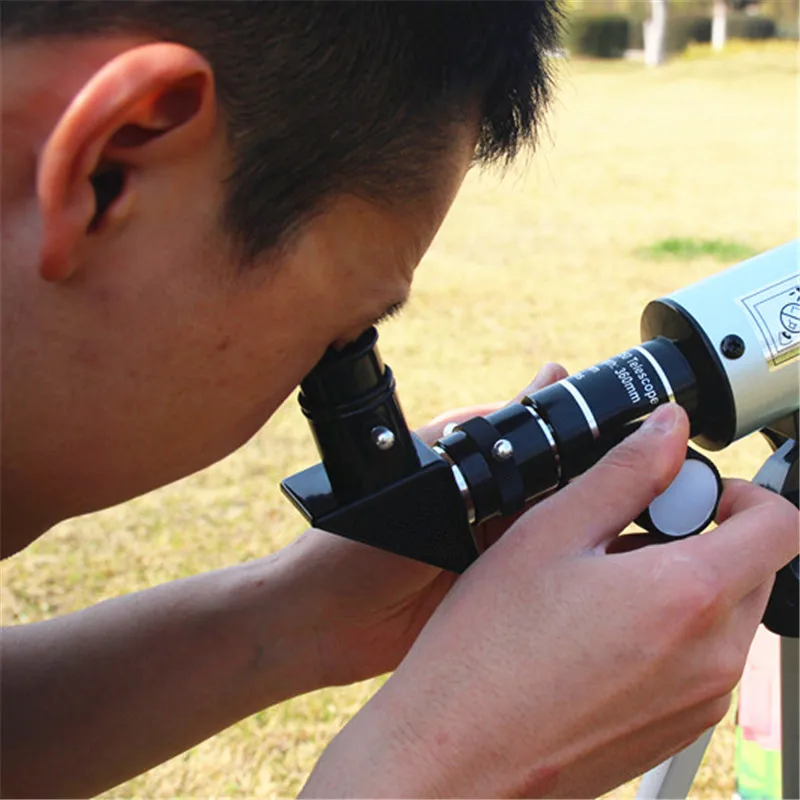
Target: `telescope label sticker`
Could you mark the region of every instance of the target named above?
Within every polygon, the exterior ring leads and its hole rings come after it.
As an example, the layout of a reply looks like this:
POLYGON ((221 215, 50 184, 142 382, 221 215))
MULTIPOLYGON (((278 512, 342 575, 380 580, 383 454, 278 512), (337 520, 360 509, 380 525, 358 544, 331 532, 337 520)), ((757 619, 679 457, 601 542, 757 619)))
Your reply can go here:
POLYGON ((765 287, 756 292, 740 298, 740 302, 747 314, 762 343, 765 357, 771 368, 778 368, 796 359, 800 353, 800 276, 793 276, 765 287))

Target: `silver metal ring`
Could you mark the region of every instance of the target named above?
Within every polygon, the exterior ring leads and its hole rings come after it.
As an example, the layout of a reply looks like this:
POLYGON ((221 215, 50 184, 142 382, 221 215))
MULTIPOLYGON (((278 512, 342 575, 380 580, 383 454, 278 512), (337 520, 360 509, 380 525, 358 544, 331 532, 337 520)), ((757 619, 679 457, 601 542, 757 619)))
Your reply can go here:
POLYGON ((552 428, 546 423, 537 410, 530 397, 530 395, 526 395, 527 403, 522 403, 523 406, 528 409, 528 413, 534 418, 549 446, 556 469, 556 482, 542 493, 539 498, 556 489, 561 485, 561 455, 558 451, 558 446, 554 437, 552 428))
POLYGON ((559 382, 571 395, 583 414, 590 429, 594 439, 598 439, 600 434, 598 424, 590 407, 581 393, 577 388, 566 379, 559 382))
POLYGON ((532 403, 530 396, 525 397, 529 402, 522 404, 532 416, 539 426, 549 446, 554 459, 558 479, 556 485, 560 484, 561 480, 561 463, 560 454, 556 442, 549 425, 538 413, 535 407, 532 403))
POLYGON ((455 481, 466 507, 468 518, 468 523, 473 526, 476 520, 476 514, 469 488, 463 474, 459 468, 452 460, 444 449, 436 445, 432 447, 434 452, 449 464, 452 473, 455 481))
POLYGON ((667 395, 669 402, 674 403, 675 397, 673 388, 666 374, 659 363, 653 355, 643 347, 637 346, 632 349, 644 356, 650 363, 661 381, 667 395))

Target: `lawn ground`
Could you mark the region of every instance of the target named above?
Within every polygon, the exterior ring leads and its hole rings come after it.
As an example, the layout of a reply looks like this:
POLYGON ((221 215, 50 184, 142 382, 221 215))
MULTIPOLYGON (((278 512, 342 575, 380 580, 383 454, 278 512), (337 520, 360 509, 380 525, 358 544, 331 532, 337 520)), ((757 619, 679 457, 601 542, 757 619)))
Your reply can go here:
MULTIPOLYGON (((382 353, 395 372, 404 409, 413 426, 453 406, 512 397, 548 359, 578 370, 638 342, 638 321, 644 303, 727 266, 712 258, 648 261, 635 251, 667 237, 732 240, 759 252, 797 236, 797 53, 793 45, 776 45, 735 47, 718 59, 701 47, 653 72, 630 63, 559 62, 559 92, 546 135, 535 157, 504 176, 471 174, 438 237, 419 269, 411 304, 401 319, 384 325, 381 340, 382 353)), ((28 622, 75 610, 111 596, 273 552, 298 535, 302 523, 278 492, 279 479, 316 460, 310 436, 293 397, 246 447, 209 470, 120 507, 63 524, 2 567, 2 618, 5 623, 28 622)), ((253 716, 185 754, 108 793, 108 797, 288 797, 297 792, 326 743, 377 688, 378 680, 346 688, 318 691, 253 716)), ((731 797, 733 741, 731 718, 716 734, 692 798, 731 797)), ((714 457, 726 475, 752 476, 768 450, 753 437, 714 457)), ((616 798, 633 797, 629 785, 611 794, 616 798)))

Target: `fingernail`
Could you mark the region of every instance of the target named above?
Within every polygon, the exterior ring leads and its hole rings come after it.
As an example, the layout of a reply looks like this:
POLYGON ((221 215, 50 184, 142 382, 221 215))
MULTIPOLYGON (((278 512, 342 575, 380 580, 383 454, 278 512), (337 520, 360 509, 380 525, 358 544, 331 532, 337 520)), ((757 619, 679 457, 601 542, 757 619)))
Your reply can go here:
POLYGON ((643 432, 665 435, 670 433, 675 427, 678 421, 679 415, 677 407, 673 402, 660 406, 646 419, 642 426, 643 432))

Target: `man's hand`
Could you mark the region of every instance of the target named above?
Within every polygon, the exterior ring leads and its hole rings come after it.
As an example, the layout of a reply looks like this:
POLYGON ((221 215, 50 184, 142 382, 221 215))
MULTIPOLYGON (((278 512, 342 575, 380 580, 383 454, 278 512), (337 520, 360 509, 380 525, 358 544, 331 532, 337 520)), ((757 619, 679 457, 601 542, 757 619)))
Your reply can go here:
POLYGON ((618 552, 618 534, 672 481, 684 458, 688 432, 686 415, 674 405, 658 409, 642 428, 571 485, 524 514, 491 549, 466 572, 442 602, 395 674, 330 745, 304 789, 307 796, 592 797, 642 772, 682 748, 724 715, 767 601, 776 570, 798 554, 798 513, 788 501, 746 482, 729 482, 720 507, 717 530, 674 543, 618 552))
MULTIPOLYGON (((347 684, 393 670, 405 655, 429 617, 456 580, 457 575, 318 530, 309 530, 280 554, 305 592, 299 600, 321 615, 319 621, 321 681, 323 685, 347 684)), ((461 408, 445 413, 418 430, 417 434, 430 445, 441 437, 445 426, 496 411, 503 403, 461 408)), ((561 365, 551 363, 545 365, 530 385, 516 397, 515 401, 565 377, 567 373, 561 365)), ((484 548, 498 540, 514 519, 491 520, 475 530, 476 537, 484 548)))

